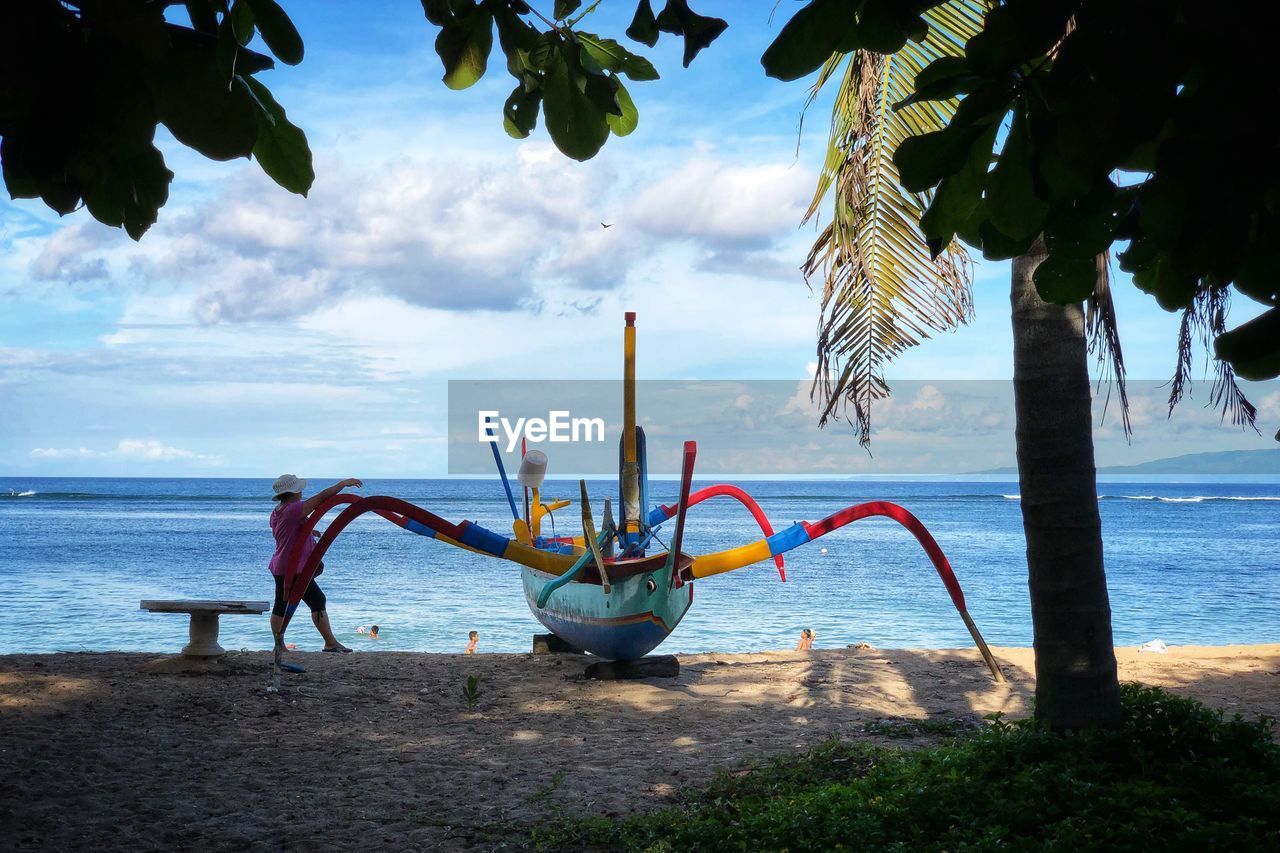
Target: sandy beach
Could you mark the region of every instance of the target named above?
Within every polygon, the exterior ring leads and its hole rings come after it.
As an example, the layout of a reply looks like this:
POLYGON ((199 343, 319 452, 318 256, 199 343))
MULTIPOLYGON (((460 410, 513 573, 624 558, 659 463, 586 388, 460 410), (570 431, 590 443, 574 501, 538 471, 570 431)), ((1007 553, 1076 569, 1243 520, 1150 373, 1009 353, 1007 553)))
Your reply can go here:
MULTIPOLYGON (((574 655, 453 655, 410 653, 294 654, 308 672, 284 677, 280 693, 270 694, 268 653, 231 653, 209 673, 182 672, 182 659, 151 654, 92 653, 0 656, 0 838, 17 849, 241 849, 248 850, 489 849, 521 838, 521 827, 559 810, 612 815, 668 805, 680 787, 705 781, 717 769, 840 735, 896 744, 928 743, 928 735, 890 740, 874 721, 927 720, 978 724, 983 714, 1028 715, 1034 682, 1030 649, 995 649, 1009 680, 995 685, 976 652, 855 649, 682 656, 679 678, 624 682, 579 681, 586 658, 574 655), (481 678, 478 708, 469 712, 461 688, 471 674, 481 678)), ((1245 717, 1280 716, 1280 645, 1171 647, 1166 655, 1118 649, 1121 679, 1162 686, 1245 717)))

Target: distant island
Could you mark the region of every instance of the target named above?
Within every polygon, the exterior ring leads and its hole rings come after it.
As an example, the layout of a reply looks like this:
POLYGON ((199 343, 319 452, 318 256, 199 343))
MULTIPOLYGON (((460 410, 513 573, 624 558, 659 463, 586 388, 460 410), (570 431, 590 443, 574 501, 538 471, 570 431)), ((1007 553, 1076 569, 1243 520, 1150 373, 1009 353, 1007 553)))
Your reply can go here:
MULTIPOLYGON (((1132 465, 1105 466, 1098 469, 1099 474, 1203 475, 1241 474, 1271 475, 1280 474, 1280 449, 1267 449, 1195 453, 1158 459, 1132 465)), ((969 473, 986 475, 1005 474, 1017 474, 1017 467, 1002 467, 969 473)))

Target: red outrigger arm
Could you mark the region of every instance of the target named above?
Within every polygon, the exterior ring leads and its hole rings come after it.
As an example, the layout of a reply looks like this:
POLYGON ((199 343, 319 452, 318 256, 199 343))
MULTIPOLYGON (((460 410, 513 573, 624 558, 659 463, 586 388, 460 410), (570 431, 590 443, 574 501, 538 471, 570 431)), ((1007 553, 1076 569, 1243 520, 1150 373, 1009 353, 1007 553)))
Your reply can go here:
POLYGON ((848 507, 817 522, 800 522, 808 534, 809 541, 860 519, 875 516, 887 517, 896 521, 914 535, 929 557, 957 610, 963 614, 968 613, 962 589, 947 558, 927 528, 911 513, 900 505, 881 501, 875 501, 848 507))
POLYGON ((461 527, 426 510, 399 499, 383 496, 362 497, 348 494, 340 494, 328 499, 309 514, 302 525, 288 555, 286 565, 294 569, 292 573, 286 572, 286 599, 291 610, 285 617, 285 627, 314 576, 325 553, 344 528, 362 514, 373 512, 403 528, 414 522, 455 539, 461 539, 461 527), (299 565, 302 543, 309 539, 318 521, 334 507, 342 504, 350 504, 328 527, 305 564, 299 565))
POLYGON ((860 519, 877 516, 890 518, 910 531, 926 552, 957 610, 997 681, 1005 680, 996 662, 968 611, 963 592, 949 562, 934 538, 920 521, 903 507, 889 502, 875 501, 847 507, 817 522, 800 522, 749 545, 695 558, 691 573, 694 578, 703 578, 751 565, 804 545, 824 535, 860 519))
MULTIPOLYGON (((699 489, 688 496, 688 503, 690 507, 710 498, 722 496, 731 497, 737 500, 747 508, 766 537, 773 535, 774 531, 768 519, 758 504, 747 492, 736 486, 728 484, 718 484, 699 489)), ((674 505, 661 505, 651 515, 649 523, 654 526, 655 522, 671 518, 677 513, 678 503, 674 505), (663 519, 653 518, 659 511, 665 518, 663 519)), ((778 569, 781 581, 786 582, 783 554, 774 554, 773 559, 778 569)))
POLYGON ((799 526, 803 527, 809 541, 862 518, 880 516, 891 518, 911 532, 926 552, 948 592, 952 601, 994 677, 995 682, 1004 682, 1005 678, 975 623, 968 612, 963 592, 948 560, 934 538, 924 525, 909 511, 895 503, 876 501, 851 506, 814 523, 801 522, 799 526))

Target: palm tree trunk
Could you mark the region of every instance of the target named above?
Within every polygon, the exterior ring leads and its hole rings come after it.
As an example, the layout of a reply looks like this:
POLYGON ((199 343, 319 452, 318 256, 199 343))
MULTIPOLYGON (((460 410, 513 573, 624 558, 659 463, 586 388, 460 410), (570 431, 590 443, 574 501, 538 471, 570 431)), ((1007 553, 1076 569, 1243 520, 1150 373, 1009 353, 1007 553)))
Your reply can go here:
POLYGON ((1031 278, 1047 254, 1042 240, 1037 240, 1028 253, 1013 260, 1012 293, 1016 442, 1034 636, 1036 679, 1036 716, 1058 729, 1117 725, 1120 719, 1120 702, 1098 508, 1092 434, 1091 396, 1082 305, 1058 306, 1041 301, 1031 278))

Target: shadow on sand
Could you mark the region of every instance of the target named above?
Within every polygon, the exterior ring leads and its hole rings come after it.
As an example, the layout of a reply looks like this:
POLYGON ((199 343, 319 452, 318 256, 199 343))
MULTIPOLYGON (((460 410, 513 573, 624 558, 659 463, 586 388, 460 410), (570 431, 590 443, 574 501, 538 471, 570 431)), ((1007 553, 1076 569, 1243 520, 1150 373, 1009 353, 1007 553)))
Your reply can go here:
MULTIPOLYGON (((108 653, 0 656, 0 836, 19 849, 325 849, 493 847, 494 834, 556 809, 611 815, 666 805, 683 785, 706 781, 716 769, 839 736, 887 743, 885 732, 915 735, 893 743, 929 743, 934 729, 976 725, 984 714, 1028 715, 1034 691, 1031 655, 1026 649, 995 649, 1009 682, 995 685, 976 651, 849 650, 683 655, 679 679, 630 682, 586 682, 576 679, 588 659, 577 655, 298 654, 308 673, 284 676, 281 693, 269 694, 269 653, 230 654, 219 670, 198 675, 165 674, 153 655, 108 653), (469 713, 461 689, 468 674, 481 677, 478 709, 469 713), (923 727, 885 723, 928 721, 923 727)), ((1280 714, 1280 646, 1214 648, 1149 656, 1121 650, 1121 678, 1166 686, 1245 717, 1280 714)))

